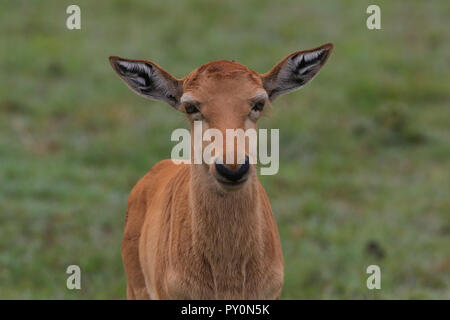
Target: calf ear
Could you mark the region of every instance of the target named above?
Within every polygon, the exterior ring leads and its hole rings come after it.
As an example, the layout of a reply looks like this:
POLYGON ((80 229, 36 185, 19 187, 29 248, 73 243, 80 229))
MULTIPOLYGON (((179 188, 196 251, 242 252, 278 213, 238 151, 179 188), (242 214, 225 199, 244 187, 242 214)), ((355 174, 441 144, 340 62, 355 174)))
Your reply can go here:
POLYGON ((163 69, 151 61, 143 60, 131 60, 113 56, 109 58, 111 66, 132 90, 145 97, 155 100, 161 100, 167 102, 173 107, 178 108, 182 94, 182 81, 175 78, 163 69))
POLYGON ((303 51, 297 51, 290 54, 277 64, 268 72, 262 75, 261 76, 264 87, 268 94, 271 101, 281 95, 300 88, 312 79, 326 62, 333 48, 333 44, 329 43, 317 48, 303 51))

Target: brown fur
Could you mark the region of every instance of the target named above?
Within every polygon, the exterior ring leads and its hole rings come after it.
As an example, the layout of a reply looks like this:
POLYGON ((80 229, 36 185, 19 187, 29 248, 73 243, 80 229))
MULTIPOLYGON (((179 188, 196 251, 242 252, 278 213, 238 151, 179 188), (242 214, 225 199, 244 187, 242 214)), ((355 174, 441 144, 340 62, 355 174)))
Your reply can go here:
POLYGON ((168 159, 157 164, 134 188, 128 201, 128 214, 123 243, 123 257, 128 280, 128 298, 147 299, 269 299, 279 298, 283 281, 283 261, 278 233, 268 199, 262 187, 256 178, 241 192, 235 192, 226 195, 212 192, 202 182, 202 177, 192 179, 191 172, 196 170, 188 165, 175 165, 168 159))
MULTIPOLYGON (((265 192, 254 173, 239 192, 219 190, 202 165, 175 165, 169 159, 159 163, 135 186, 129 198, 123 248, 123 258, 128 280, 128 297, 139 299, 270 299, 279 298, 283 282, 283 261, 277 227, 265 192)), ((242 102, 261 85, 261 80, 248 73, 249 69, 237 63, 225 61, 217 61, 206 65, 187 77, 184 83, 184 92, 192 92, 198 100, 209 101, 214 94, 214 103, 204 104, 202 111, 211 127, 220 128, 225 135, 226 128, 244 128, 249 107, 242 102), (241 80, 240 85, 235 80, 241 80)))
MULTIPOLYGON (((218 182, 214 165, 176 165, 170 160, 164 160, 155 165, 136 185, 129 196, 122 250, 123 261, 127 277, 127 298, 133 299, 280 299, 283 282, 283 260, 280 241, 277 228, 268 198, 257 177, 255 165, 251 165, 247 181, 235 189, 226 187, 218 182)), ((295 52, 284 59, 268 73, 261 75, 234 61, 216 61, 203 65, 182 79, 175 79, 154 63, 143 60, 135 60, 151 64, 170 83, 169 88, 174 88, 174 97, 178 98, 178 92, 187 93, 198 101, 205 128, 217 128, 225 135, 225 129, 240 129, 256 128, 256 121, 249 121, 249 113, 252 109, 249 99, 268 88, 279 90, 276 86, 279 72, 284 68, 289 57, 300 52, 295 52)), ((328 58, 332 45, 326 45, 322 47, 328 50, 323 62, 328 58)), ((183 112, 184 105, 173 102, 174 107, 183 112)), ((118 57, 111 57, 111 63, 114 69, 118 57)), ((239 166, 236 161, 228 167, 235 169, 239 166)), ((126 74, 117 72, 126 81, 126 74)), ((135 89, 136 84, 128 82, 135 89)))

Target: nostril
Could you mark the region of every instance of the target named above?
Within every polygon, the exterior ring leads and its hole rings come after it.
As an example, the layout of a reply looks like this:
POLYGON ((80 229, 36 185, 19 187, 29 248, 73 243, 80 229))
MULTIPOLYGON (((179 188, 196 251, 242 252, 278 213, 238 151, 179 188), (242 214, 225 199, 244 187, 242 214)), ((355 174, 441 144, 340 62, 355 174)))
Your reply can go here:
POLYGON ((236 170, 232 170, 227 167, 224 165, 216 162, 215 165, 217 171, 220 175, 229 180, 233 181, 237 181, 243 177, 248 171, 250 166, 249 165, 249 160, 248 156, 246 156, 246 160, 244 164, 236 170))

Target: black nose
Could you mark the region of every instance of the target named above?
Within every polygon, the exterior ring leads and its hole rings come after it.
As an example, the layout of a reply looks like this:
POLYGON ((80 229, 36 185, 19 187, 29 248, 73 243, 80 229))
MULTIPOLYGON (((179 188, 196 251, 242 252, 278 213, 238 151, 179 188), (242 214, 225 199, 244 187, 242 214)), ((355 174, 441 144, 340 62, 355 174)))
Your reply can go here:
POLYGON ((250 166, 249 165, 249 159, 247 155, 246 158, 245 162, 240 168, 236 170, 232 170, 222 164, 220 164, 216 162, 215 165, 217 172, 223 177, 231 181, 237 181, 241 179, 248 171, 250 166))

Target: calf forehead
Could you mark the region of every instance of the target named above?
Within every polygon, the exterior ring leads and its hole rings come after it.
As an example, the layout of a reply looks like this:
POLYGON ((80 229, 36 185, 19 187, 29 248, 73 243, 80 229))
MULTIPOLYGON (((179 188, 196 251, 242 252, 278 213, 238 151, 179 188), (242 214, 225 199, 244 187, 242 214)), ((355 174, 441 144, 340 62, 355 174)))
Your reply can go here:
POLYGON ((245 66, 233 61, 219 60, 203 65, 189 74, 184 81, 184 90, 192 92, 206 90, 209 92, 228 90, 239 89, 244 90, 250 90, 262 87, 262 82, 260 76, 254 71, 245 66))

